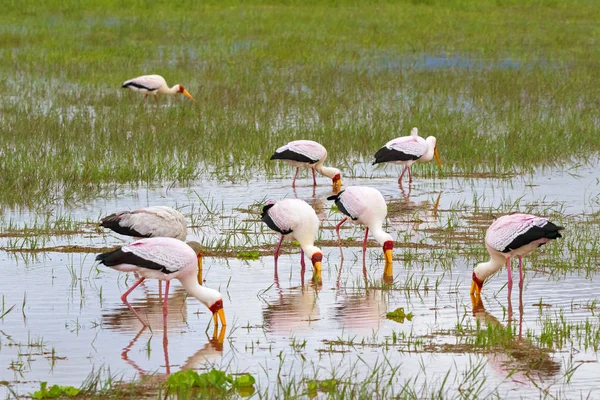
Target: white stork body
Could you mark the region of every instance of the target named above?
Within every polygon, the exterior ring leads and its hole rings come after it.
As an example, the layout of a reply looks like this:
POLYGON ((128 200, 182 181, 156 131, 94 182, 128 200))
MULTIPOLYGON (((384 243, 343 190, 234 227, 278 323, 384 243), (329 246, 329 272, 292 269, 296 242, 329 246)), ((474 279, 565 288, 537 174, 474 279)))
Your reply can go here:
POLYGON ((529 254, 550 240, 562 237, 559 231, 565 228, 556 225, 544 218, 529 214, 513 214, 500 217, 488 228, 485 239, 486 247, 491 258, 489 262, 479 263, 473 271, 473 280, 470 293, 480 295, 484 280, 496 272, 506 263, 508 275, 508 288, 510 293, 512 286, 512 276, 510 258, 516 256, 519 260, 520 280, 519 287, 523 288, 522 258, 529 254))
POLYGON ((221 320, 222 324, 226 325, 221 294, 217 291, 200 285, 197 277, 202 256, 199 243, 195 242, 185 243, 177 239, 160 237, 142 239, 115 250, 98 255, 96 260, 105 265, 121 272, 135 272, 141 277, 134 285, 121 296, 122 300, 145 326, 145 322, 127 301, 127 296, 140 284, 147 278, 165 281, 165 294, 163 306, 163 322, 166 328, 168 309, 168 294, 171 279, 178 279, 189 294, 196 298, 208 308, 213 314, 215 325, 217 325, 217 314, 221 320))
POLYGON ((276 269, 280 248, 284 238, 294 239, 298 241, 301 247, 301 260, 302 270, 304 270, 304 252, 310 259, 316 272, 321 272, 322 251, 314 245, 318 231, 320 222, 314 210, 309 204, 302 200, 298 199, 285 199, 275 202, 270 202, 264 207, 260 218, 272 229, 282 235, 274 255, 276 269))
POLYGON ((109 215, 101 220, 100 225, 117 233, 138 238, 159 237, 169 237, 181 240, 185 240, 187 233, 187 227, 185 217, 178 211, 172 208, 164 206, 153 206, 132 211, 125 211, 109 215))
POLYGON ((155 100, 158 104, 158 100, 157 93, 166 94, 172 94, 181 93, 190 99, 195 101, 191 94, 181 85, 177 84, 169 88, 165 79, 159 75, 144 75, 128 80, 123 83, 122 88, 128 88, 135 91, 138 91, 145 94, 145 99, 150 94, 154 95, 155 100))
POLYGON ((411 135, 397 138, 390 141, 383 146, 375 155, 375 160, 372 165, 380 163, 390 163, 403 165, 404 167, 397 183, 401 184, 404 173, 408 170, 409 176, 409 183, 413 182, 410 167, 417 160, 425 162, 432 160, 434 156, 441 169, 441 163, 437 149, 437 141, 435 137, 431 136, 424 139, 418 135, 418 130, 416 127, 411 130, 411 135))
POLYGON ((342 224, 346 222, 349 218, 356 224, 361 224, 366 225, 366 229, 365 238, 363 244, 363 258, 366 251, 366 247, 369 231, 370 229, 376 241, 383 247, 386 263, 392 263, 393 237, 383 230, 383 225, 387 216, 387 205, 383 196, 377 189, 363 186, 350 186, 336 195, 328 197, 328 200, 334 200, 340 212, 347 216, 336 226, 336 233, 340 241, 340 235, 339 231, 342 224))
POLYGON ((323 165, 327 157, 327 152, 324 146, 312 140, 298 140, 287 143, 288 144, 277 149, 270 159, 273 160, 281 160, 297 168, 291 187, 295 187, 295 183, 299 168, 311 168, 313 176, 313 184, 316 186, 315 170, 321 174, 332 179, 333 187, 338 190, 341 186, 341 173, 339 169, 331 167, 327 167, 323 165))

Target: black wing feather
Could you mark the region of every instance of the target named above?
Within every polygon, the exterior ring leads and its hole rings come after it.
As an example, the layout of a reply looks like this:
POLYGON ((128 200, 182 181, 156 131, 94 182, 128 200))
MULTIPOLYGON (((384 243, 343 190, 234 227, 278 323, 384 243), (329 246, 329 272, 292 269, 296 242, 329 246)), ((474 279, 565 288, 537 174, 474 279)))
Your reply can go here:
POLYGON ((150 88, 135 82, 128 82, 124 84, 123 83, 122 88, 127 88, 131 86, 135 87, 139 89, 144 89, 150 91, 154 91, 158 89, 158 87, 156 88, 150 88))
POLYGON ((120 214, 112 214, 106 217, 101 220, 100 226, 110 229, 116 233, 128 236, 137 237, 152 237, 152 234, 143 234, 130 227, 120 225, 120 222, 122 213, 120 214))
POLYGON ((330 196, 326 199, 329 200, 334 200, 334 201, 340 212, 349 217, 353 220, 357 220, 359 218, 350 214, 348 210, 345 207, 342 201, 341 196, 343 192, 344 194, 344 190, 342 190, 342 191, 335 195, 330 196))
POLYGON ((375 157, 375 161, 371 164, 374 165, 380 163, 390 162, 395 161, 406 161, 417 160, 421 157, 419 156, 408 154, 398 150, 390 149, 388 147, 384 146, 376 152, 375 157))
POLYGON ((269 228, 284 235, 286 235, 292 232, 292 230, 284 230, 277 226, 270 216, 268 212, 274 205, 275 204, 269 204, 265 206, 264 206, 262 211, 261 216, 262 221, 266 223, 269 228))
POLYGON ((301 162, 305 162, 311 164, 317 163, 320 159, 313 159, 305 155, 297 153, 291 150, 287 149, 281 152, 276 152, 271 156, 270 160, 287 160, 301 162))
POLYGON ((122 264, 129 264, 138 266, 144 268, 159 271, 168 274, 174 272, 169 270, 165 266, 138 256, 130 252, 124 252, 120 248, 115 250, 97 255, 95 260, 105 265, 111 267, 122 264))
MULTIPOLYGON (((545 238, 553 240, 554 239, 561 238, 562 236, 559 231, 565 228, 556 225, 549 221, 545 226, 542 227, 534 226, 524 233, 516 237, 502 252, 506 253, 519 248, 540 239, 545 238)), ((544 244, 543 242, 540 246, 544 244)))

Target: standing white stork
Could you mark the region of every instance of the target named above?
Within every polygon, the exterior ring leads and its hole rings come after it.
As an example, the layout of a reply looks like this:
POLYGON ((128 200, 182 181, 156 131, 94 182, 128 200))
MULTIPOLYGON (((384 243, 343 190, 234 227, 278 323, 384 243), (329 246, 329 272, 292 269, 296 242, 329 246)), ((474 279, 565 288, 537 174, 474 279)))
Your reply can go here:
POLYGON ((261 218, 267 225, 268 227, 282 235, 278 245, 274 254, 275 266, 275 274, 277 274, 277 264, 280 248, 284 238, 294 239, 298 241, 301 247, 301 260, 302 272, 305 268, 304 253, 310 258, 316 275, 319 276, 321 271, 322 253, 320 249, 314 245, 320 222, 314 210, 309 204, 302 200, 298 199, 284 199, 279 201, 269 201, 267 205, 263 207, 261 218))
POLYGON ((359 186, 350 186, 336 195, 328 197, 328 200, 334 200, 340 212, 346 215, 339 224, 336 225, 336 232, 341 245, 340 233, 339 232, 341 226, 350 218, 354 223, 366 225, 366 231, 363 243, 363 260, 365 259, 366 247, 369 231, 370 229, 374 237, 378 243, 382 246, 386 263, 392 263, 393 240, 392 236, 384 231, 382 227, 387 216, 387 205, 383 196, 377 189, 369 187, 359 186))
POLYGON ((529 254, 539 247, 551 240, 562 237, 559 231, 565 228, 556 225, 545 218, 529 214, 514 214, 503 216, 494 221, 487 231, 485 238, 486 247, 491 258, 488 262, 479 263, 473 271, 470 294, 480 295, 484 281, 490 276, 496 272, 506 263, 508 275, 508 292, 512 291, 512 277, 510 257, 518 257, 519 261, 520 282, 518 287, 523 288, 523 281, 522 258, 529 254))
POLYGON ((185 240, 187 233, 187 227, 185 217, 178 211, 170 207, 162 206, 151 206, 153 207, 142 208, 131 211, 124 211, 112 214, 106 217, 102 218, 100 226, 110 229, 115 232, 120 234, 139 238, 158 237, 169 237, 181 240, 185 240))
POLYGON ((146 99, 152 93, 158 105, 158 93, 165 94, 172 94, 181 93, 188 98, 195 101, 191 94, 181 85, 177 84, 170 88, 169 88, 165 79, 159 75, 144 75, 128 80, 123 83, 122 88, 128 88, 145 94, 144 99, 146 99))
POLYGON ((415 126, 411 131, 411 135, 397 138, 390 141, 375 153, 375 160, 372 164, 386 163, 388 162, 405 166, 400 176, 398 182, 401 186, 403 176, 408 169, 409 183, 412 183, 412 177, 410 167, 417 160, 425 162, 430 161, 435 156, 437 162, 440 168, 442 167, 439 155, 437 149, 437 141, 434 136, 430 136, 424 139, 418 135, 418 130, 415 126))
POLYGON ((96 258, 100 263, 122 272, 136 272, 141 278, 122 295, 121 299, 143 324, 147 325, 146 323, 127 301, 127 296, 147 278, 162 280, 166 281, 163 308, 163 322, 166 331, 168 308, 168 295, 171 279, 178 279, 189 294, 196 298, 212 312, 215 326, 218 324, 217 315, 220 319, 223 326, 226 322, 223 306, 222 296, 218 291, 200 285, 198 281, 197 276, 202 260, 201 245, 196 242, 185 243, 177 239, 159 237, 142 239, 110 252, 99 254, 96 258))
POLYGON ((315 174, 315 170, 321 174, 332 179, 334 190, 338 190, 342 187, 341 177, 341 173, 339 169, 331 167, 327 167, 323 165, 327 157, 327 152, 324 146, 312 140, 295 140, 277 149, 270 159, 273 160, 281 160, 291 165, 296 167, 296 172, 291 186, 295 188, 295 183, 299 168, 309 168, 312 170, 314 187, 317 185, 315 174))

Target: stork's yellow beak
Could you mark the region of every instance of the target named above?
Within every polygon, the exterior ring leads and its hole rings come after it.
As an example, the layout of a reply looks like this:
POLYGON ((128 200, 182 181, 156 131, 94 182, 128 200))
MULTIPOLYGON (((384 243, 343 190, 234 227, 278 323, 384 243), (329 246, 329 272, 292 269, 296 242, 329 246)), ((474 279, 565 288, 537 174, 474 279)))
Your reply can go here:
POLYGON ((340 190, 342 186, 342 181, 340 180, 336 180, 338 181, 333 182, 333 189, 334 191, 338 191, 340 190))
POLYGON ((218 318, 220 319, 222 326, 226 326, 226 319, 225 314, 223 309, 222 308, 213 314, 214 325, 217 326, 218 326, 218 318))
POLYGON ((184 96, 185 96, 190 99, 194 101, 195 103, 196 101, 189 92, 185 89, 183 91, 184 96))
POLYGON ((201 254, 197 256, 198 268, 198 283, 201 285, 203 285, 203 271, 202 256, 201 254))
POLYGON ((481 286, 475 282, 473 279, 471 287, 470 292, 471 295, 475 295, 480 296, 481 290, 481 286))
POLYGON ((393 260, 393 253, 392 249, 388 249, 384 251, 385 259, 386 264, 392 264, 393 260))
POLYGON ((321 273, 322 267, 322 265, 320 261, 318 261, 313 264, 314 270, 316 272, 321 273))
POLYGON ((393 264, 390 262, 386 262, 384 267, 383 280, 385 282, 389 284, 393 283, 393 264))
POLYGON ((442 166, 438 151, 437 146, 434 149, 434 155, 438 164, 440 169, 442 169, 442 166))

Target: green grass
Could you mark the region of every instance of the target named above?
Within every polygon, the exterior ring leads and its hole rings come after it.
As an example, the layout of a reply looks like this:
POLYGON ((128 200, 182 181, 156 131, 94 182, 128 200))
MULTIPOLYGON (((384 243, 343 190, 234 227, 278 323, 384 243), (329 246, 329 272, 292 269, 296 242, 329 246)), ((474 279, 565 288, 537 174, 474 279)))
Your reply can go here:
MULTIPOLYGON (((79 2, 7 2, 0 17, 0 81, 2 118, 0 148, 7 149, 0 160, 0 205, 32 207, 54 201, 81 202, 100 195, 110 195, 122 184, 160 185, 171 181, 188 182, 205 175, 212 179, 236 181, 253 178, 259 170, 267 177, 289 175, 289 168, 267 161, 272 151, 286 141, 299 138, 317 139, 328 148, 332 162, 346 170, 359 160, 369 161, 377 148, 395 136, 408 134, 411 126, 419 126, 423 135, 437 135, 446 173, 527 171, 536 166, 561 163, 572 157, 585 157, 600 149, 600 136, 596 134, 600 51, 597 46, 600 6, 590 1, 440 1, 372 2, 365 6, 349 0, 326 2, 217 2, 195 3, 91 1, 83 7, 79 2), (145 73, 162 73, 170 84, 183 83, 198 100, 198 105, 180 98, 157 109, 152 103, 141 105, 141 97, 119 88, 124 80, 145 73)), ((437 174, 435 167, 428 164, 419 176, 437 174)))

